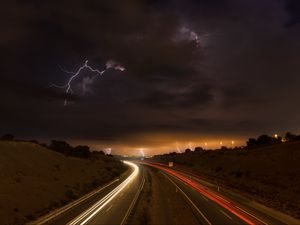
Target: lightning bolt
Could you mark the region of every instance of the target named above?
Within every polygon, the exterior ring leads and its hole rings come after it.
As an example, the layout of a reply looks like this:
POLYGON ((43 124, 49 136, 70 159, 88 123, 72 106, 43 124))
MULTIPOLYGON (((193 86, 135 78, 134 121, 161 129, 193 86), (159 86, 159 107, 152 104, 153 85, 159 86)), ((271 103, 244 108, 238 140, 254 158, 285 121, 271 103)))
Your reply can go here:
POLYGON ((111 154, 112 150, 111 148, 107 148, 103 150, 105 151, 105 153, 109 155, 111 154))
POLYGON ((176 148, 178 153, 182 153, 179 147, 178 142, 176 142, 176 148))
POLYGON ((142 147, 140 150, 140 153, 144 159, 145 156, 144 149, 142 147))
MULTIPOLYGON (((107 61, 106 64, 106 69, 105 69, 101 71, 97 69, 95 69, 88 65, 88 60, 86 60, 83 66, 82 66, 75 72, 73 72, 65 70, 61 67, 60 67, 63 72, 70 74, 72 74, 72 76, 71 76, 66 84, 61 86, 55 84, 51 84, 51 87, 62 88, 60 89, 65 89, 65 93, 67 94, 71 93, 72 95, 74 92, 72 88, 72 81, 82 73, 82 71, 87 69, 88 70, 96 74, 97 75, 93 76, 90 80, 87 81, 91 83, 94 79, 95 77, 103 75, 107 70, 111 68, 115 70, 123 71, 126 69, 121 65, 117 64, 115 61, 111 60, 107 61)), ((66 97, 64 101, 64 106, 66 106, 68 102, 66 97)), ((85 87, 83 84, 83 88, 85 87)))

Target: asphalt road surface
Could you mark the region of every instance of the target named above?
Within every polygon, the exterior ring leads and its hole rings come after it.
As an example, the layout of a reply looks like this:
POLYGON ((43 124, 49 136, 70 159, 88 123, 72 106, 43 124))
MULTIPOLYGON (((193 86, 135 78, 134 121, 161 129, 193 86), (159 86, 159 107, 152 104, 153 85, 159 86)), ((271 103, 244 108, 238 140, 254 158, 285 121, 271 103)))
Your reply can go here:
POLYGON ((226 225, 244 224, 257 225, 268 225, 299 224, 297 220, 284 221, 280 219, 265 208, 261 208, 251 202, 242 196, 234 195, 229 191, 217 189, 207 182, 185 173, 168 168, 157 164, 125 162, 131 169, 128 175, 114 181, 86 196, 55 212, 50 214, 31 224, 39 225, 43 224, 60 225, 78 225, 91 224, 96 225, 123 224, 187 224, 226 225))
POLYGON ((124 224, 131 210, 135 204, 143 187, 144 179, 143 167, 134 164, 129 162, 125 162, 131 167, 130 173, 125 177, 119 180, 114 181, 100 189, 89 197, 78 202, 78 204, 72 205, 66 209, 59 210, 57 213, 51 214, 32 223, 38 225, 46 224, 57 225, 77 225, 92 224, 99 225, 103 224, 107 225, 114 224, 124 224))
MULTIPOLYGON (((160 165, 152 164, 145 164, 145 166, 154 168, 160 171, 170 183, 172 183, 177 190, 177 192, 184 196, 187 201, 196 213, 194 214, 199 220, 201 224, 209 224, 207 225, 218 224, 222 225, 225 224, 254 224, 252 225, 260 224, 265 225, 300 224, 299 221, 293 219, 288 216, 284 218, 280 218, 276 215, 276 211, 270 209, 254 203, 246 198, 225 190, 215 189, 210 186, 213 186, 206 181, 200 180, 190 175, 160 165)), ((174 194, 170 194, 169 198, 175 198, 174 194)))

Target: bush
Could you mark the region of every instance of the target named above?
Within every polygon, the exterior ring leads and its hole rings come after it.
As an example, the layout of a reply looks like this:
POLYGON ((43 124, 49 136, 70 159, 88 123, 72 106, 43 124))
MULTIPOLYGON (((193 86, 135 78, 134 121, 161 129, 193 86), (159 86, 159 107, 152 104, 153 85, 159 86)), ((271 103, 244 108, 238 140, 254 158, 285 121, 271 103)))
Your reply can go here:
POLYGON ((200 152, 205 150, 201 147, 195 147, 194 151, 196 152, 200 152))
POLYGON ((271 145, 276 143, 280 143, 282 142, 282 138, 281 137, 275 138, 269 136, 264 134, 264 135, 259 136, 257 139, 253 138, 249 138, 247 142, 247 147, 250 148, 258 146, 267 145, 271 145))
POLYGON ((295 141, 296 141, 300 140, 300 136, 298 135, 293 134, 289 132, 287 132, 285 136, 285 139, 290 142, 295 141))
POLYGON ((0 139, 1 140, 10 141, 14 140, 14 136, 11 134, 4 134, 0 139))
POLYGON ((38 144, 40 143, 36 140, 29 140, 30 143, 38 144))
POLYGON ((274 141, 275 138, 273 138, 267 135, 262 135, 258 137, 257 142, 258 145, 264 145, 271 144, 275 143, 275 139, 274 141))
POLYGON ((253 147, 257 145, 257 142, 255 138, 249 138, 246 144, 247 144, 247 147, 253 147))
POLYGON ((185 150, 185 152, 186 154, 191 152, 191 148, 190 150, 189 148, 185 150))
POLYGON ((169 153, 169 155, 177 155, 177 153, 176 152, 173 152, 169 153))
POLYGON ((72 148, 68 143, 64 141, 52 140, 49 146, 49 148, 55 151, 62 153, 66 155, 71 155, 72 149, 72 148))
POLYGON ((221 146, 221 150, 224 150, 222 151, 227 150, 229 149, 225 146, 221 146))
POLYGON ((81 145, 77 146, 73 149, 72 153, 72 157, 73 156, 81 158, 89 158, 91 154, 90 149, 88 146, 84 146, 81 145))

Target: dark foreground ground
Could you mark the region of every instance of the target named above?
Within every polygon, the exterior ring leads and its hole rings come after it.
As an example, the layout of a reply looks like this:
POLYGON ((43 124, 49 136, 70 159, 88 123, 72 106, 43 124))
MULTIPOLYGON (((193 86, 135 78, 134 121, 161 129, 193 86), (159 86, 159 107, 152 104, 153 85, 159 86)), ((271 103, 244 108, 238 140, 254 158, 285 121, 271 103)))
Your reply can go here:
POLYGON ((121 225, 128 224, 152 224, 176 224, 180 225, 201 224, 214 225, 218 224, 237 225, 251 224, 252 225, 271 225, 300 224, 300 221, 273 209, 271 209, 224 188, 219 188, 215 185, 199 178, 167 167, 156 164, 145 163, 145 161, 138 161, 130 162, 123 162, 131 168, 120 177, 100 188, 95 190, 86 197, 82 198, 39 219, 30 224, 34 225, 41 224, 70 224, 74 225, 85 224, 100 225, 117 224, 121 225))
POLYGON ((0 141, 0 224, 6 225, 9 224, 23 224, 35 218, 76 199, 88 192, 120 176, 128 168, 119 161, 107 156, 99 156, 99 159, 93 160, 70 157, 64 155, 50 150, 36 144, 25 142, 14 142, 0 141))
POLYGON ((194 225, 199 224, 199 222, 193 213, 193 211, 182 195, 178 191, 175 187, 159 170, 153 169, 149 167, 145 167, 145 178, 146 182, 138 203, 136 208, 132 216, 128 220, 127 224, 137 225, 158 224, 167 224, 178 225, 187 224, 194 225))

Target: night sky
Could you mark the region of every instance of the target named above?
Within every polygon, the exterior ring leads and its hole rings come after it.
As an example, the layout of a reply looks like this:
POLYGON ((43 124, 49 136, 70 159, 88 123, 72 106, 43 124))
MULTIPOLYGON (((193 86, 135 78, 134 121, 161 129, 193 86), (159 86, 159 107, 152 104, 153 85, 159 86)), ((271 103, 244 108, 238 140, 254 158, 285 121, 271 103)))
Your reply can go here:
POLYGON ((142 147, 147 154, 151 154, 193 147, 208 142, 212 147, 222 140, 226 146, 232 140, 240 144, 248 137, 263 134, 282 133, 286 131, 300 132, 300 1, 296 0, 154 0, 110 0, 106 1, 88 0, 28 0, 24 1, 2 0, 0 4, 1 26, 0 40, 1 60, 0 87, 2 99, 0 106, 0 133, 13 133, 16 137, 42 140, 63 139, 75 143, 89 144, 96 149, 112 148, 115 153, 137 154, 142 147), (89 66, 102 71, 109 59, 126 68, 124 72, 110 68, 101 76, 91 79, 94 74, 86 70, 81 73, 73 83, 75 93, 66 95, 63 89, 51 87, 51 84, 65 85, 71 75, 62 70, 75 71, 84 64, 85 60, 89 60, 89 66), (64 106, 64 98, 68 98, 68 104, 64 106))

